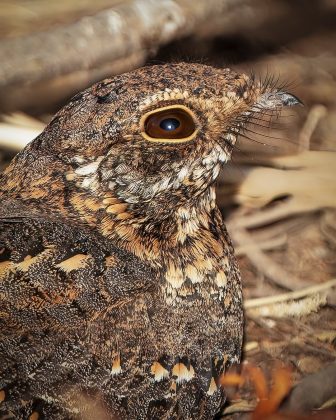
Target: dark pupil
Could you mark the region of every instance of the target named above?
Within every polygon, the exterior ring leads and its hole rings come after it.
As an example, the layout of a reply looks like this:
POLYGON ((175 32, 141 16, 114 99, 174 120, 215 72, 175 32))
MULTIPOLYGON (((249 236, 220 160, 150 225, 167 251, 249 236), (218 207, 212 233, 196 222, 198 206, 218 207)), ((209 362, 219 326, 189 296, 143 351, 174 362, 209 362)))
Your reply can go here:
POLYGON ((180 121, 178 119, 174 118, 165 118, 167 119, 163 119, 160 123, 160 128, 166 131, 173 131, 177 129, 180 125, 180 121))

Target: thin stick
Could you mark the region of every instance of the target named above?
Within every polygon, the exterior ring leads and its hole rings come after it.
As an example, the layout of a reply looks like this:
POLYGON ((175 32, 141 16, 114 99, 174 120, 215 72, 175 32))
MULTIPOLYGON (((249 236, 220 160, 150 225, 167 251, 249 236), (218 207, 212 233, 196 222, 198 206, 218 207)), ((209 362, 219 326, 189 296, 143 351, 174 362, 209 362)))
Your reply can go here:
POLYGON ((281 219, 296 215, 307 211, 303 206, 293 204, 293 200, 289 200, 289 201, 281 203, 274 207, 267 210, 256 212, 249 215, 244 216, 239 219, 237 218, 234 223, 243 228, 254 228, 275 222, 281 219))
MULTIPOLYGON (((290 290, 297 290, 306 287, 307 282, 287 272, 263 252, 257 245, 252 248, 246 248, 245 253, 248 258, 255 267, 274 283, 283 288, 290 290)), ((243 244, 248 244, 253 243, 251 236, 247 231, 238 224, 232 223, 230 226, 230 230, 231 236, 235 244, 239 246, 243 244)))
POLYGON ((244 255, 251 249, 256 247, 264 251, 269 250, 273 250, 282 246, 286 243, 287 237, 285 234, 284 235, 266 240, 254 243, 250 243, 242 245, 239 246, 235 248, 235 254, 238 256, 244 255))
POLYGON ((269 296, 260 298, 250 299, 246 300, 244 304, 244 308, 247 309, 263 306, 265 306, 276 303, 292 300, 298 299, 327 290, 331 288, 336 287, 336 279, 332 279, 328 281, 320 284, 308 287, 298 290, 294 291, 273 296, 269 296))
POLYGON ((312 135, 316 128, 320 120, 327 114, 327 110, 325 106, 321 105, 314 105, 310 110, 306 120, 303 126, 299 135, 299 151, 305 151, 310 149, 310 143, 312 135))

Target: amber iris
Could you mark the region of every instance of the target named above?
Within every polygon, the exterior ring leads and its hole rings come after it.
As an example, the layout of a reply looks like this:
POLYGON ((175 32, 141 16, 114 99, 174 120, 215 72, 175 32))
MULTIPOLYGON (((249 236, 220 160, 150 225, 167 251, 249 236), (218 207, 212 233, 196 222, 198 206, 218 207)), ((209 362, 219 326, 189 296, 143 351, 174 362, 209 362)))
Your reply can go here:
POLYGON ((186 111, 177 107, 176 109, 169 109, 156 112, 149 115, 144 124, 145 133, 151 138, 160 139, 181 139, 189 137, 195 132, 196 128, 195 123, 191 115, 186 111))

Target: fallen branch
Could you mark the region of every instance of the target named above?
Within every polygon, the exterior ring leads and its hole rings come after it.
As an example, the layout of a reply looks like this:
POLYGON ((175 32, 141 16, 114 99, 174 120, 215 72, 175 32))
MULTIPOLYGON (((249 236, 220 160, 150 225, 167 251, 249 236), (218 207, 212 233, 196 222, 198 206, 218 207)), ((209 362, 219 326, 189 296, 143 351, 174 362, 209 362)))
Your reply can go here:
POLYGON ((209 0, 205 2, 201 0, 128 0, 117 4, 92 16, 87 16, 73 23, 55 27, 47 31, 34 33, 26 36, 3 40, 0 44, 0 55, 2 59, 0 71, 0 107, 5 110, 16 109, 18 104, 29 104, 34 91, 33 87, 47 81, 61 79, 62 83, 58 83, 64 91, 64 77, 68 94, 81 89, 94 81, 91 72, 97 69, 96 80, 140 66, 161 46, 175 39, 192 34, 201 24, 233 10, 239 10, 239 5, 247 2, 247 0, 209 0), (120 62, 116 71, 115 61, 120 62))

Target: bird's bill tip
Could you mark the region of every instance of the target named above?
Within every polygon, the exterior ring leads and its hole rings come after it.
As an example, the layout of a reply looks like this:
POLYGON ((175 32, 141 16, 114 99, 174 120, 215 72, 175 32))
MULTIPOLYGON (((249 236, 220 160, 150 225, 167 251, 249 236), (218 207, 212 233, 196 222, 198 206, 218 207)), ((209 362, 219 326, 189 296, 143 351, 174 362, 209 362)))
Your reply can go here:
POLYGON ((294 95, 287 92, 281 92, 283 91, 279 92, 278 91, 278 96, 281 101, 283 106, 292 106, 299 105, 304 106, 303 102, 297 97, 294 95))

